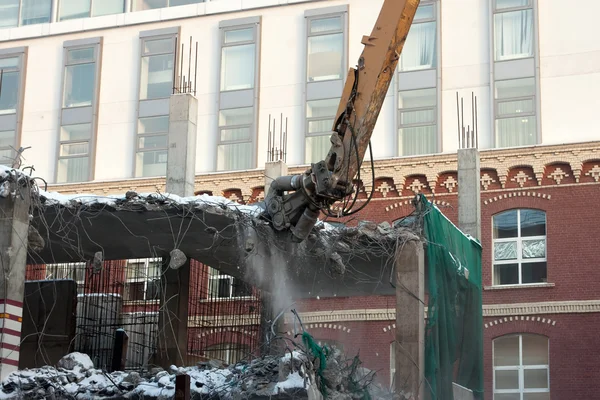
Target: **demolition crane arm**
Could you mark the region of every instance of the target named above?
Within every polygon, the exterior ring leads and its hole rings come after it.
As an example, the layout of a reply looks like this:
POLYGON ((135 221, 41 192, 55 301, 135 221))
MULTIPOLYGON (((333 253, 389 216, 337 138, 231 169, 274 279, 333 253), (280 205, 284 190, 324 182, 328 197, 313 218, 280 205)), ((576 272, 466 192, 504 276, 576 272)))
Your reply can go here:
POLYGON ((312 165, 304 174, 280 177, 273 181, 265 201, 265 216, 276 230, 281 231, 290 229, 296 241, 302 241, 307 237, 318 218, 320 211, 327 209, 334 203, 343 199, 352 194, 353 188, 353 181, 361 166, 376 122, 394 74, 404 44, 420 0, 384 0, 379 16, 370 36, 364 36, 361 43, 365 46, 355 69, 351 68, 348 74, 332 129, 331 147, 326 159, 312 165))

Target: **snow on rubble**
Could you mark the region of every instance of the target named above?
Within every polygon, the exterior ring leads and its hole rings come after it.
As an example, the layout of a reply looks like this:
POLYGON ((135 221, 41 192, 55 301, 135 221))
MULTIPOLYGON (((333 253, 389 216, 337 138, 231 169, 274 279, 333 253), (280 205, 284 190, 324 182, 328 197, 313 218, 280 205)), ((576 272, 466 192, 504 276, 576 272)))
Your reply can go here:
POLYGON ((303 371, 291 371, 300 363, 296 356, 279 359, 275 357, 253 360, 247 363, 240 363, 234 366, 224 367, 219 363, 212 361, 193 367, 171 367, 169 372, 157 368, 145 373, 130 371, 109 373, 94 368, 93 362, 86 354, 75 352, 67 355, 60 360, 55 367, 49 366, 12 372, 1 384, 0 399, 68 399, 79 398, 104 400, 111 399, 172 399, 175 393, 175 377, 180 374, 190 375, 190 387, 192 399, 214 398, 231 399, 242 393, 262 395, 276 399, 277 394, 294 395, 300 392, 306 393, 308 383, 303 371))

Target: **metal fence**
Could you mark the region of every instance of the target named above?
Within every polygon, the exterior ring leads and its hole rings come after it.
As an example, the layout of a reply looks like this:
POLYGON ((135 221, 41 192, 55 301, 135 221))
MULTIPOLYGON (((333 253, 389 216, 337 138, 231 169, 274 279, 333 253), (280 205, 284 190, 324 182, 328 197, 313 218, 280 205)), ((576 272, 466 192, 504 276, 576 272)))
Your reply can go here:
MULTIPOLYGON (((72 350, 88 354, 98 368, 108 369, 111 364, 116 329, 124 329, 129 336, 126 369, 143 369, 151 363, 156 350, 159 320, 160 301, 162 297, 161 274, 161 259, 137 259, 131 260, 106 261, 99 265, 80 263, 27 265, 27 280, 74 280, 77 285, 76 330, 72 350)), ((190 267, 188 326, 188 363, 210 359, 218 359, 226 363, 232 363, 259 351, 259 328, 262 302, 260 291, 231 276, 222 275, 216 270, 192 260, 190 267)))

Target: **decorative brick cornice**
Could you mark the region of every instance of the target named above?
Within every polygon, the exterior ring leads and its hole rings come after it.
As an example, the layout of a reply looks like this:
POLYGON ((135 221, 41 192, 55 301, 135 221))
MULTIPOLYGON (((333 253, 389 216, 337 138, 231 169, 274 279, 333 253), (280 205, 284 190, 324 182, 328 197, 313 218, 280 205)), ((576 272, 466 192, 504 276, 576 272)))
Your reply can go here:
POLYGON ((509 323, 522 321, 523 322, 527 322, 545 324, 549 326, 555 326, 557 321, 551 319, 538 316, 511 316, 507 317, 501 318, 485 323, 484 326, 485 329, 496 325, 509 323))
POLYGON ((484 201, 482 205, 486 205, 506 199, 509 199, 515 197, 526 197, 539 198, 549 200, 551 199, 551 195, 535 191, 511 191, 511 192, 500 194, 499 195, 484 201))
POLYGON ((209 316, 190 316, 188 319, 188 327, 193 328, 207 328, 222 327, 245 326, 258 325, 260 322, 260 315, 245 314, 243 315, 231 315, 209 316))
MULTIPOLYGON (((483 317, 504 317, 528 315, 559 314, 590 313, 596 313, 600 312, 600 300, 589 300, 587 301, 545 302, 533 303, 501 304, 487 305, 483 305, 483 317)), ((396 320, 395 309, 391 308, 385 309, 361 309, 307 312, 298 314, 304 324, 324 324, 344 322, 387 321, 391 321, 396 320)), ((293 315, 286 315, 285 320, 285 324, 293 324, 293 315)))
MULTIPOLYGON (((525 190, 530 190, 534 187, 566 186, 584 181, 590 184, 600 184, 600 141, 593 142, 496 150, 494 149, 482 150, 480 154, 482 173, 481 187, 482 193, 500 191, 508 184, 516 185, 525 190)), ((409 198, 419 185, 419 192, 426 184, 436 195, 453 194, 460 189, 457 185, 457 153, 450 153, 407 158, 391 158, 374 161, 376 179, 386 179, 385 186, 381 182, 377 188, 387 198, 409 198)), ((236 197, 232 193, 240 193, 244 202, 258 196, 265 184, 264 169, 254 170, 200 174, 195 177, 195 190, 207 191, 217 196, 227 195, 236 197)), ((69 194, 83 193, 104 194, 119 194, 131 190, 139 192, 165 192, 165 178, 137 178, 111 181, 103 181, 72 184, 50 185, 49 190, 69 194)), ((289 167, 289 174, 303 173, 307 166, 289 167)), ((361 172, 365 176, 371 175, 370 163, 364 163, 361 172)), ((506 190, 516 192, 514 188, 506 190)))

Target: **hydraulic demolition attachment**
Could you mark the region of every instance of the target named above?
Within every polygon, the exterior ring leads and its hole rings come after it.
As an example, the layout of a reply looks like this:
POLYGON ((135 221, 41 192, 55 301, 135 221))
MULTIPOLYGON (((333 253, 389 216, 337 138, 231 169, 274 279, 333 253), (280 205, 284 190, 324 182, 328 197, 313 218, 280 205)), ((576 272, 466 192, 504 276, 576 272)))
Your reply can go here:
MULTIPOLYGON (((346 198, 353 193, 354 179, 361 167, 377 119, 390 84, 394 75, 399 58, 420 0, 385 0, 370 37, 365 35, 362 40, 364 47, 356 68, 351 68, 347 77, 332 129, 330 150, 325 160, 313 164, 301 175, 279 177, 272 182, 269 192, 265 200, 263 217, 269 220, 275 230, 282 231, 290 229, 294 240, 300 242, 306 239, 316 222, 321 211, 329 210, 333 204, 346 198)), ((345 208, 338 216, 350 215, 349 211, 345 208)))

